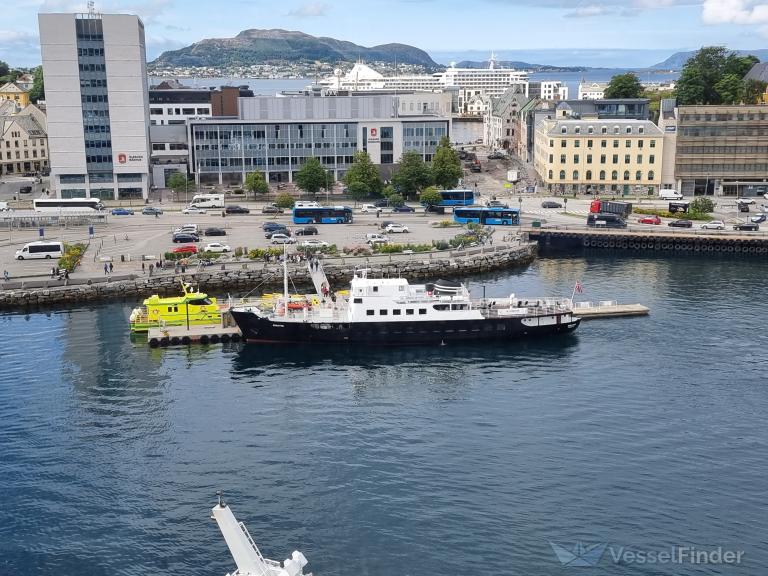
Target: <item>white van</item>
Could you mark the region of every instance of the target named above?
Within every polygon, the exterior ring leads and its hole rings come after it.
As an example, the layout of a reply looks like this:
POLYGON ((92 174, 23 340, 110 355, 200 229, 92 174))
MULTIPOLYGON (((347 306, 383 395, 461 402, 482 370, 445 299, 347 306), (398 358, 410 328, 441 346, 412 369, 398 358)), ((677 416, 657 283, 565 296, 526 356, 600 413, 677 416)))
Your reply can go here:
POLYGON ((180 227, 174 230, 174 234, 181 233, 190 233, 197 234, 199 233, 199 229, 197 224, 185 224, 180 227))
POLYGON ((658 194, 658 198, 662 200, 679 200, 683 199, 683 195, 675 189, 661 189, 658 194))
POLYGON ((16 260, 35 259, 43 259, 59 258, 63 256, 64 252, 64 247, 62 242, 57 242, 37 241, 26 244, 22 249, 16 251, 15 256, 16 260))
POLYGON ((10 209, 7 202, 0 201, 0 212, 2 212, 9 211, 10 209))
POLYGON ((315 201, 298 201, 294 203, 294 208, 311 208, 320 207, 319 203, 315 201))
POLYGON ((189 206, 199 208, 224 208, 225 204, 225 199, 224 194, 200 194, 194 196, 189 206))

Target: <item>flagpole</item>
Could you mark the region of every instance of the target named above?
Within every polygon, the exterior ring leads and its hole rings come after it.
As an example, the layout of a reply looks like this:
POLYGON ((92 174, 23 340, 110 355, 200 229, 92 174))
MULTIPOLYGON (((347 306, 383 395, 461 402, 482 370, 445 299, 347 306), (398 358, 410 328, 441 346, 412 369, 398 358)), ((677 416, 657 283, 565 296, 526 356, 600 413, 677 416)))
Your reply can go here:
POLYGON ((573 299, 575 295, 576 291, 576 288, 577 284, 575 284, 573 288, 572 295, 570 301, 571 299, 571 304, 573 304, 573 299))

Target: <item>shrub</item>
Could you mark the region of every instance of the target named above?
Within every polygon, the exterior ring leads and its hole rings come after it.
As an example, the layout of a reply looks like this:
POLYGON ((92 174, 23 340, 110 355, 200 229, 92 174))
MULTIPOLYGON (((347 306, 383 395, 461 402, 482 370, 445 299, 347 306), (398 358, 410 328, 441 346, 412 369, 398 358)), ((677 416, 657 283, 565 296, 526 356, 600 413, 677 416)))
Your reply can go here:
POLYGON ((415 253, 430 252, 434 247, 430 244, 410 244, 380 244, 374 246, 374 251, 382 254, 393 253, 398 253, 409 250, 415 253))
POLYGON ((373 252, 370 248, 362 246, 354 246, 350 247, 344 247, 342 251, 346 254, 354 256, 368 256, 373 254, 373 252))
POLYGON ((333 255, 338 253, 338 247, 334 244, 327 246, 314 247, 306 246, 297 246, 296 250, 301 253, 312 254, 316 253, 329 254, 333 255))
POLYGON ((443 228, 452 227, 456 225, 456 223, 450 220, 443 220, 436 223, 436 227, 443 228))
POLYGON ((66 270, 72 273, 80 263, 87 248, 86 244, 79 243, 74 245, 68 244, 64 244, 64 255, 58 259, 58 267, 66 270))
POLYGON ((295 206, 295 201, 292 195, 287 193, 281 193, 275 198, 275 202, 276 206, 286 209, 291 209, 295 206))
POLYGON ((235 257, 238 258, 242 256, 243 254, 243 249, 240 247, 236 247, 234 253, 235 257))
POLYGON ((166 252, 164 255, 164 260, 173 261, 177 261, 182 260, 188 258, 189 254, 182 253, 166 252))
POLYGON ((437 250, 445 250, 450 248, 451 246, 449 242, 445 240, 434 240, 433 239, 432 244, 437 250))
POLYGON ((689 211, 695 213, 710 213, 714 211, 715 207, 714 202, 710 199, 706 197, 698 197, 691 201, 689 207, 689 211))

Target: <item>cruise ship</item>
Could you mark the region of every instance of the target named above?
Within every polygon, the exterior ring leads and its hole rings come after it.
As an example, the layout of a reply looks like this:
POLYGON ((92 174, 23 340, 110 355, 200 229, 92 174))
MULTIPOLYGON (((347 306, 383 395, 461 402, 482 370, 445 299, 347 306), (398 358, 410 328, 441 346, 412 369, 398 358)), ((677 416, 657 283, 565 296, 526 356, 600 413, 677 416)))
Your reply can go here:
POLYGON ((289 297, 287 269, 284 264, 284 297, 276 300, 241 301, 229 308, 246 341, 262 343, 308 343, 312 342, 395 345, 416 344, 439 344, 491 340, 503 340, 570 333, 578 327, 581 319, 573 314, 571 299, 519 297, 513 294, 503 298, 473 299, 464 284, 447 281, 411 285, 405 278, 371 278, 367 269, 355 271, 348 291, 332 293, 320 261, 307 264, 318 297, 289 297))
POLYGON ((361 62, 356 63, 348 73, 344 74, 340 70, 336 70, 334 75, 319 81, 318 85, 327 90, 333 91, 441 91, 453 87, 463 89, 480 91, 488 97, 500 96, 513 85, 523 86, 527 96, 528 90, 528 72, 520 70, 497 68, 495 59, 492 55, 488 68, 458 68, 452 64, 445 71, 427 75, 402 75, 386 77, 361 62))

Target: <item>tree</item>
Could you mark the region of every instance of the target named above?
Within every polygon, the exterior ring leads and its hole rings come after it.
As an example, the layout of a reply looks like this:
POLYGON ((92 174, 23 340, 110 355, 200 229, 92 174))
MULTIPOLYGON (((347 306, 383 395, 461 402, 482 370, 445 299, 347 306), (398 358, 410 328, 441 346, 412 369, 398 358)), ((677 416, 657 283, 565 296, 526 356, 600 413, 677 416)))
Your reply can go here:
POLYGON ((45 94, 43 68, 42 66, 38 66, 33 70, 34 80, 32 88, 30 91, 30 98, 33 103, 36 103, 40 100, 45 100, 45 94))
POLYGON ((723 74, 734 74, 740 79, 744 78, 754 65, 760 62, 758 58, 752 55, 748 55, 742 56, 736 53, 730 53, 725 60, 723 70, 723 74))
POLYGON ((445 189, 455 188, 463 174, 461 163, 457 153, 451 146, 447 137, 443 137, 440 142, 433 159, 431 168, 432 178, 435 184, 445 189))
POLYGON ((744 82, 743 95, 744 104, 761 104, 768 88, 768 83, 758 80, 751 79, 744 82))
POLYGON ((246 189, 255 195, 265 194, 269 192, 269 186, 262 172, 253 172, 246 175, 244 184, 246 189))
POLYGON ((319 159, 311 156, 295 175, 294 180, 298 188, 315 196, 321 189, 327 185, 327 174, 319 159))
POLYGON ((704 197, 697 197, 690 203, 689 207, 689 211, 693 213, 703 214, 707 214, 713 212, 715 207, 713 202, 710 198, 704 197))
POLYGON ((166 186, 171 189, 178 194, 183 191, 187 191, 190 183, 186 176, 178 172, 173 172, 166 181, 166 186))
POLYGON ((617 75, 612 77, 610 82, 604 93, 604 98, 640 98, 643 94, 643 88, 637 76, 633 72, 617 75))
POLYGON ((393 207, 405 205, 405 200, 401 194, 395 193, 390 195, 388 199, 389 205, 393 207))
POLYGON ((430 169, 424 162, 420 153, 412 150, 403 153, 398 170, 392 179, 396 191, 407 198, 413 197, 422 189, 432 183, 432 177, 430 169))
POLYGON ((442 197, 440 193, 436 187, 432 186, 422 191, 419 198, 420 203, 426 207, 430 207, 439 205, 442 201, 442 197))
POLYGON ((275 203, 278 207, 287 209, 291 209, 294 207, 295 201, 292 195, 288 193, 281 193, 275 198, 275 203))
POLYGON ((8 74, 10 69, 8 64, 0 59, 0 77, 4 77, 8 74))
POLYGON ((350 193, 356 201, 361 200, 367 196, 378 196, 382 193, 383 184, 378 170, 371 160, 367 152, 363 151, 359 151, 354 154, 353 162, 343 178, 343 181, 349 189, 350 193))
POLYGON ((739 104, 742 100, 744 86, 740 77, 735 74, 725 74, 720 81, 715 84, 715 88, 720 98, 722 104, 739 104))

